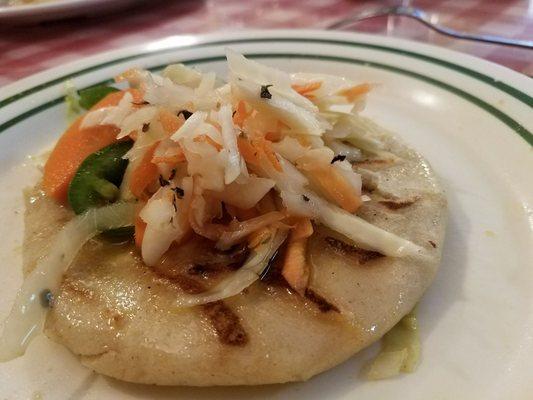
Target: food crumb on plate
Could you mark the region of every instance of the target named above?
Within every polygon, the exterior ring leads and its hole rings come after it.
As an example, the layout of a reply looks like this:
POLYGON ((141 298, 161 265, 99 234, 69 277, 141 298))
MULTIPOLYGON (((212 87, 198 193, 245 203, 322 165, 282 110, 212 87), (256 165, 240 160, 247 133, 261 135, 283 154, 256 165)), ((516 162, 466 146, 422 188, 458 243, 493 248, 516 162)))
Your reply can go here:
POLYGON ((37 391, 32 394, 31 400, 43 400, 44 398, 42 392, 38 391, 37 391))

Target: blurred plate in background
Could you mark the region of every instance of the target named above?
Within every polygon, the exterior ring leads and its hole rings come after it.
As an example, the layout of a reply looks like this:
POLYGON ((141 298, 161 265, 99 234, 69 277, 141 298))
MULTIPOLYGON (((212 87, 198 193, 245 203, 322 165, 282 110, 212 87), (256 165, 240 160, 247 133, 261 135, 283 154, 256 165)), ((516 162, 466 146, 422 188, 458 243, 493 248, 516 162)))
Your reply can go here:
POLYGON ((94 15, 117 10, 127 5, 140 2, 140 0, 51 0, 44 2, 36 2, 35 4, 17 5, 7 5, 7 0, 0 0, 0 25, 14 25, 34 23, 73 17, 94 15))

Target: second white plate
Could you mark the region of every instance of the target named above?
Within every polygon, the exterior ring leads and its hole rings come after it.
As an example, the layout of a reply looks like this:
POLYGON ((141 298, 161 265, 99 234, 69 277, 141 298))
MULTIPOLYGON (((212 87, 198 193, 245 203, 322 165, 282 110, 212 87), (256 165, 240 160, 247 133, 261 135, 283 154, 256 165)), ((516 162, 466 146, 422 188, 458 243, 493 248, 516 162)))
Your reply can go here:
POLYGON ((52 0, 47 2, 16 6, 10 6, 0 5, 0 23, 3 25, 15 25, 41 22, 80 16, 89 16, 114 11, 131 4, 140 2, 140 0, 52 0))

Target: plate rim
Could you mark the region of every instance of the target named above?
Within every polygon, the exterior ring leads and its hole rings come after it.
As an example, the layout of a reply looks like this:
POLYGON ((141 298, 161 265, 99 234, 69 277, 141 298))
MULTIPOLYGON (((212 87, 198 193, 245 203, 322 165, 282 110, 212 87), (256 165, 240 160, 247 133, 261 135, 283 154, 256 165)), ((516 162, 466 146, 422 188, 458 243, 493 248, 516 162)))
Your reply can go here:
MULTIPOLYGON (((303 41, 336 45, 351 45, 357 47, 366 47, 382 50, 393 51, 397 53, 450 68, 490 85, 516 98, 512 93, 514 92, 524 97, 521 101, 533 107, 533 87, 529 77, 502 65, 465 53, 436 45, 413 40, 382 35, 340 31, 327 31, 315 29, 280 29, 266 30, 247 29, 235 31, 223 31, 189 35, 185 34, 171 35, 142 44, 127 46, 96 53, 68 63, 43 70, 3 86, 4 93, 26 91, 23 87, 31 85, 32 81, 42 79, 47 76, 55 76, 65 69, 73 69, 79 66, 93 64, 100 59, 110 59, 119 54, 129 55, 114 59, 113 62, 122 62, 137 58, 189 48, 221 45, 247 41, 258 42, 274 40, 303 41), (479 72, 469 67, 471 63, 489 67, 490 71, 479 72), (501 88, 509 87, 511 94, 501 88), (450 62, 445 58, 452 58, 457 62, 450 62), (505 82, 510 80, 516 82, 505 82)), ((67 74, 52 81, 65 80, 87 72, 82 69, 79 74, 67 74)), ((14 96, 0 96, 0 109, 6 105, 6 100, 14 96)), ((84 0, 66 0, 77 2, 84 0)), ((97 2, 106 0, 90 0, 97 2)))
MULTIPOLYGON (((505 82, 505 75, 518 80, 524 80, 522 88, 529 89, 529 78, 519 73, 478 58, 451 50, 403 39, 391 38, 386 36, 339 32, 332 32, 312 30, 246 30, 222 34, 216 33, 197 35, 175 35, 143 44, 116 49, 100 53, 71 62, 64 65, 51 68, 5 86, 2 91, 7 94, 0 102, 0 110, 14 103, 24 100, 30 96, 61 83, 68 79, 73 79, 106 67, 136 59, 187 49, 197 49, 203 47, 245 43, 280 41, 288 43, 305 42, 338 46, 359 47, 395 53, 401 56, 405 56, 453 70, 465 75, 465 79, 471 79, 485 84, 520 102, 533 107, 533 97, 505 82), (473 62, 497 67, 492 72, 492 76, 470 69, 463 63, 473 62), (453 63, 438 57, 439 52, 452 54, 458 58, 459 64, 453 63), (64 74, 65 69, 70 73, 64 74)), ((426 82, 432 80, 434 85, 447 86, 447 90, 462 97, 487 111, 509 127, 531 146, 533 146, 533 135, 524 124, 515 120, 505 112, 489 103, 454 86, 422 74, 410 73, 417 78, 425 77, 426 82)), ((0 133, 30 116, 58 104, 63 100, 63 96, 39 105, 0 124, 0 133)), ((284 54, 277 55, 304 58, 305 54, 284 54)), ((402 69, 395 66, 396 73, 402 69)), ((407 70, 403 70, 404 75, 409 75, 407 70)), ((107 82, 109 79, 96 84, 107 82)), ((306 55, 311 58, 312 54, 306 55)))

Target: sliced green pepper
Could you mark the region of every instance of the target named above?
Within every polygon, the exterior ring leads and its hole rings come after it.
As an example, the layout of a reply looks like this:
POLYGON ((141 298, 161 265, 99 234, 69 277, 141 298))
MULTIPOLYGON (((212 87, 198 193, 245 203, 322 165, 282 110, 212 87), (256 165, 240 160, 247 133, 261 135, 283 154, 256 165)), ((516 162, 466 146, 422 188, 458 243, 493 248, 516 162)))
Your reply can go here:
POLYGON ((128 161, 122 158, 132 146, 133 141, 125 141, 112 144, 90 155, 82 162, 69 186, 68 195, 68 200, 70 205, 76 214, 80 214, 93 207, 99 207, 113 202, 118 199, 119 193, 119 187, 123 177, 128 161))
POLYGON ((119 89, 109 86, 103 85, 95 86, 80 90, 78 91, 79 97, 79 105, 85 109, 89 109, 109 94, 118 91, 119 89))

